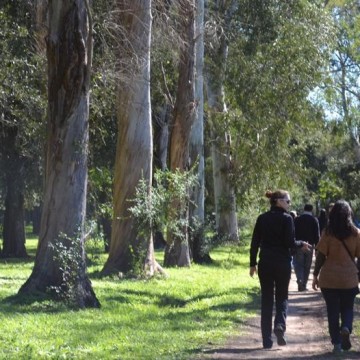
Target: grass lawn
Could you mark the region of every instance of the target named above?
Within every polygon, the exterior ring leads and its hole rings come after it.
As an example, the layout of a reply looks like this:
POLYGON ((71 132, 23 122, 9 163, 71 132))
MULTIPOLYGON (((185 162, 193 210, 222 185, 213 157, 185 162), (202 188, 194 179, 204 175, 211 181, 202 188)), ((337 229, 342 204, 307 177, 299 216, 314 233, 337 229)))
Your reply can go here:
MULTIPOLYGON (((221 247, 210 253, 215 262, 211 265, 194 265, 188 269, 167 269, 168 278, 156 278, 149 280, 118 279, 110 278, 101 279, 97 276, 106 258, 105 254, 92 258, 88 270, 96 294, 101 304, 101 309, 71 311, 60 304, 49 301, 36 301, 18 302, 14 296, 31 273, 37 240, 28 237, 27 246, 31 260, 0 259, 0 359, 177 359, 194 359, 202 350, 225 341, 228 336, 239 331, 240 324, 259 309, 259 297, 258 282, 248 277, 248 248, 236 246, 221 247)), ((158 258, 162 259, 162 253, 157 253, 158 258)))

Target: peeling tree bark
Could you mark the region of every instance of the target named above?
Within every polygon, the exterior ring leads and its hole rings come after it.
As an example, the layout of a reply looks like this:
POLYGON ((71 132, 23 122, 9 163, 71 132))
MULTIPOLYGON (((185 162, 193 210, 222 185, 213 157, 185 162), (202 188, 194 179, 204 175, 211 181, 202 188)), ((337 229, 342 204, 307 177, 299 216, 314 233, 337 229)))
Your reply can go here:
POLYGON ((190 204, 189 214, 190 226, 197 230, 191 233, 190 241, 192 253, 192 257, 195 263, 210 262, 210 257, 204 246, 204 233, 205 211, 204 207, 205 191, 205 172, 204 149, 204 81, 203 76, 204 54, 204 0, 196 0, 196 13, 195 48, 195 101, 197 105, 196 115, 194 124, 192 128, 190 139, 190 156, 191 166, 197 163, 198 184, 194 188, 192 194, 192 201, 194 205, 190 204))
POLYGON ((115 20, 122 30, 121 49, 118 54, 119 60, 118 73, 120 77, 117 93, 118 138, 115 165, 114 194, 114 211, 109 256, 103 270, 103 274, 110 274, 116 272, 122 272, 126 273, 139 266, 139 260, 149 277, 160 269, 155 260, 152 233, 148 239, 143 239, 140 235, 134 219, 128 210, 133 204, 129 201, 134 198, 136 189, 140 179, 145 179, 150 191, 152 176, 152 156, 153 150, 150 93, 150 67, 151 15, 151 0, 124 0, 116 2, 116 13, 120 17, 115 20))
POLYGON ((46 292, 49 287, 58 287, 63 284, 61 266, 54 256, 54 251, 50 244, 57 245, 61 242, 64 246, 78 249, 81 260, 77 263, 76 274, 75 290, 77 304, 80 308, 87 307, 99 307, 99 303, 95 295, 90 281, 86 273, 84 242, 84 226, 87 184, 88 127, 89 105, 89 88, 91 65, 91 46, 92 42, 90 16, 86 2, 79 0, 51 0, 49 4, 49 30, 47 40, 48 78, 48 99, 49 109, 46 174, 44 202, 39 239, 35 263, 31 276, 21 288, 19 293, 27 293, 46 292))
MULTIPOLYGON (((194 71, 195 66, 194 61, 195 50, 194 46, 195 20, 195 0, 179 0, 180 12, 180 17, 182 24, 184 42, 180 53, 179 74, 176 99, 174 113, 174 121, 171 134, 170 147, 170 170, 174 171, 178 169, 183 172, 189 165, 189 146, 190 134, 195 118, 194 71)), ((173 234, 169 234, 165 251, 164 265, 169 266, 190 266, 190 257, 188 235, 188 228, 183 230, 186 239, 180 239, 173 234)), ((174 208, 179 208, 178 204, 173 204, 174 208)), ((188 214, 179 214, 179 216, 188 216, 188 214)))

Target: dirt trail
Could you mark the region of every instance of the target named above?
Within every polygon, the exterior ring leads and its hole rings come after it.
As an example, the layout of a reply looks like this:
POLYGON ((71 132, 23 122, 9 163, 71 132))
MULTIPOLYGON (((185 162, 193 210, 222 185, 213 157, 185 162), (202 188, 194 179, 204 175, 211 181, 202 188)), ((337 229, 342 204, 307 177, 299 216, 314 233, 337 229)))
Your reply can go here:
MULTIPOLYGON (((266 351, 262 347, 262 343, 260 327, 260 318, 258 317, 249 320, 247 324, 241 328, 242 335, 229 340, 225 346, 205 351, 201 359, 231 360, 246 359, 289 359, 293 360, 304 359, 302 360, 315 359, 327 360, 336 359, 360 359, 360 341, 351 335, 352 350, 336 355, 332 354, 332 347, 328 333, 328 329, 326 313, 326 307, 320 291, 315 292, 312 289, 303 293, 297 291, 296 277, 293 272, 290 283, 289 290, 289 309, 288 313, 286 338, 288 345, 279 347, 276 343, 276 337, 273 336, 274 344, 272 349, 266 351)), ((355 318, 359 319, 359 312, 355 310, 355 318)), ((308 287, 311 287, 312 278, 310 278, 308 287)))

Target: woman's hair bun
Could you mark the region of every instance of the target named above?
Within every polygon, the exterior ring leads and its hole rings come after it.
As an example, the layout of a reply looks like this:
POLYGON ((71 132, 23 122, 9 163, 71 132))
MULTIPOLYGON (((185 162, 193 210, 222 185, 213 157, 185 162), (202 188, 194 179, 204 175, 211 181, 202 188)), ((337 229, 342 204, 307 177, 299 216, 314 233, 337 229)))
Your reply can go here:
POLYGON ((265 194, 265 195, 267 198, 271 198, 273 194, 273 192, 269 190, 267 190, 265 194))

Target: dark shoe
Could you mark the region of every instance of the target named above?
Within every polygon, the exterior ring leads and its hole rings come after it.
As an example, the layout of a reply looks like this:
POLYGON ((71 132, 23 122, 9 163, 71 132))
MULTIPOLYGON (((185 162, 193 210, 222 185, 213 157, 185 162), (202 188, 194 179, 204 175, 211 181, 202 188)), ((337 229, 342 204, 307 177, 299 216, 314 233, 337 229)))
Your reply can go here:
POLYGON ((286 340, 284 336, 284 331, 281 325, 277 325, 274 330, 274 332, 277 338, 277 344, 280 346, 285 346, 287 344, 286 340))
POLYGON ((350 332, 348 328, 347 327, 343 327, 341 330, 340 334, 341 336, 341 347, 342 349, 347 351, 348 350, 351 348, 350 336, 350 332))
POLYGON ((298 291, 301 292, 306 290, 306 286, 304 284, 300 283, 298 285, 298 291))
POLYGON ((273 345, 273 344, 272 340, 271 342, 263 343, 263 348, 266 349, 271 349, 273 345))
POLYGON ((334 344, 333 351, 331 351, 335 354, 341 353, 343 351, 341 345, 342 344, 334 344))

